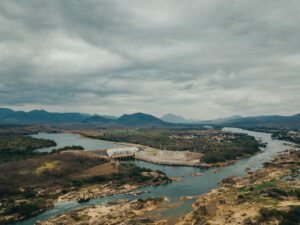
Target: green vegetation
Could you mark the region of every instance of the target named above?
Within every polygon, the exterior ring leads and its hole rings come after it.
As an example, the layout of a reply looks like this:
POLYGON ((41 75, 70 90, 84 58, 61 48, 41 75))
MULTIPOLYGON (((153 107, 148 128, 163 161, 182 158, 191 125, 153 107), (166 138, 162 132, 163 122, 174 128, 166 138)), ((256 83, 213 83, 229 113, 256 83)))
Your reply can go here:
POLYGON ((51 140, 41 139, 34 138, 29 136, 11 135, 7 135, 1 134, 0 137, 0 162, 6 162, 12 160, 23 159, 28 158, 32 156, 40 155, 42 153, 35 152, 34 150, 39 148, 55 146, 56 144, 55 142, 51 140))
POLYGON ((262 203, 266 204, 267 202, 269 205, 268 207, 260 208, 258 217, 251 219, 249 218, 243 222, 248 225, 256 225, 267 224, 271 223, 282 225, 295 225, 300 223, 300 206, 296 205, 291 205, 288 210, 284 209, 278 209, 273 207, 279 204, 277 202, 288 200, 292 201, 296 201, 300 199, 300 189, 295 187, 294 185, 289 185, 289 183, 283 182, 279 180, 274 180, 272 181, 264 182, 260 184, 254 185, 250 187, 240 188, 239 192, 243 194, 238 194, 236 201, 239 204, 246 202, 251 202, 252 204, 255 202, 260 204, 262 203), (273 222, 276 221, 276 223, 273 222))
POLYGON ((6 210, 0 212, 0 217, 8 215, 16 214, 16 218, 27 217, 33 215, 39 211, 46 209, 50 207, 49 200, 57 198, 60 193, 64 191, 67 192, 73 189, 73 185, 72 182, 77 178, 73 175, 79 174, 86 169, 106 162, 106 160, 97 158, 84 157, 74 154, 65 153, 61 154, 55 154, 39 155, 29 159, 6 162, 0 165, 0 195, 1 207, 6 210))
POLYGON ((68 152, 65 150, 84 150, 83 146, 66 146, 62 148, 55 149, 50 153, 41 153, 33 150, 40 148, 53 146, 57 145, 54 141, 34 138, 26 135, 33 133, 35 129, 40 129, 39 127, 33 128, 11 126, 13 127, 0 127, 0 203, 1 207, 0 214, 0 224, 32 216, 51 207, 54 199, 63 194, 73 191, 80 191, 80 188, 94 184, 102 184, 111 183, 118 186, 126 183, 139 184, 151 184, 161 181, 169 181, 167 177, 160 172, 158 177, 143 175, 145 171, 151 171, 144 168, 140 168, 132 164, 121 164, 119 168, 101 156, 98 157, 88 152, 78 154, 76 151, 68 152), (103 174, 102 171, 96 172, 100 165, 104 171, 112 171, 100 176, 96 174, 103 174), (90 170, 94 171, 93 175, 90 174, 90 170))
POLYGON ((45 188, 59 185, 67 187, 71 185, 74 178, 72 175, 76 175, 84 170, 97 165, 102 164, 108 161, 98 158, 84 157, 66 152, 63 154, 56 154, 40 155, 40 156, 28 159, 8 162, 0 165, 0 198, 2 197, 17 196, 24 197, 28 190, 33 190, 40 188, 45 188))
POLYGON ((124 142, 144 145, 160 149, 164 149, 178 151, 190 151, 199 152, 204 154, 202 161, 208 163, 224 162, 225 161, 232 160, 249 155, 251 155, 259 151, 262 144, 255 140, 255 138, 245 134, 236 134, 228 132, 224 132, 219 130, 192 130, 170 129, 131 129, 129 130, 109 130, 96 137, 100 139, 117 142, 124 142))
POLYGON ((276 187, 276 182, 274 181, 268 181, 270 182, 265 182, 249 187, 244 187, 240 189, 239 188, 239 192, 245 192, 243 193, 251 192, 249 193, 253 192, 252 193, 256 191, 256 192, 258 191, 262 191, 266 189, 273 188, 271 187, 276 187))
POLYGON ((282 184, 285 182, 273 180, 271 181, 265 182, 249 187, 244 187, 239 189, 239 192, 243 193, 256 194, 254 195, 261 194, 265 194, 270 197, 287 196, 293 196, 299 199, 300 197, 300 189, 290 188, 283 187, 282 184))
POLYGON ((261 190, 265 190, 267 188, 275 187, 276 184, 275 181, 268 181, 270 182, 265 182, 257 185, 253 187, 255 191, 256 190, 261 191, 261 190))
POLYGON ((117 186, 128 183, 137 184, 153 184, 160 181, 169 182, 168 178, 161 172, 156 172, 160 175, 157 177, 148 176, 141 174, 144 172, 154 172, 150 170, 128 163, 123 163, 111 173, 103 176, 91 175, 85 172, 89 169, 108 164, 111 166, 107 159, 87 154, 77 154, 77 152, 63 152, 59 154, 55 153, 36 156, 32 158, 21 160, 7 162, 0 165, 0 202, 3 210, 0 213, 0 218, 9 215, 15 215, 15 220, 25 217, 31 216, 52 206, 52 200, 63 194, 73 191, 79 191, 81 187, 96 184, 103 184, 111 182, 117 186))
POLYGON ((277 131, 272 133, 272 138, 275 139, 287 141, 292 142, 299 144, 300 144, 300 132, 294 131, 277 131))
POLYGON ((208 144, 204 151, 201 152, 205 154, 201 160, 207 163, 211 163, 222 162, 229 160, 234 160, 240 157, 244 157, 245 156, 254 154, 260 151, 259 146, 260 148, 260 144, 255 140, 255 138, 248 135, 240 134, 235 135, 236 138, 231 140, 227 142, 214 143, 214 142, 208 144))
POLYGON ((66 146, 61 148, 55 149, 52 150, 51 153, 56 153, 69 150, 83 150, 85 149, 81 146, 73 145, 71 146, 66 146))
POLYGON ((169 181, 167 176, 161 171, 154 171, 157 173, 162 177, 152 177, 146 176, 141 173, 146 172, 154 172, 150 169, 148 169, 143 167, 139 167, 132 163, 122 163, 119 168, 119 173, 114 175, 114 178, 117 180, 121 181, 121 183, 142 183, 149 182, 151 183, 159 181, 161 179, 166 180, 164 181, 169 181))
POLYGON ((282 225, 299 225, 300 221, 300 206, 292 206, 289 208, 290 209, 286 211, 275 209, 262 208, 259 212, 260 214, 258 217, 256 222, 251 224, 264 224, 273 220, 274 219, 278 220, 279 223, 277 224, 282 225))
POLYGON ((12 203, 8 205, 5 209, 5 210, 4 214, 9 215, 15 214, 19 214, 22 217, 27 217, 35 215, 43 208, 48 206, 47 205, 46 201, 42 199, 39 199, 29 203, 27 202, 23 202, 18 204, 12 203))
POLYGON ((74 180, 73 183, 75 186, 80 187, 89 184, 89 185, 94 184, 104 183, 109 181, 114 180, 117 186, 125 184, 130 184, 130 183, 134 184, 153 183, 163 180, 167 182, 170 180, 168 178, 163 172, 159 171, 154 171, 160 175, 160 177, 159 178, 146 176, 141 173, 146 172, 154 172, 150 169, 144 168, 139 167, 132 163, 121 163, 118 169, 119 173, 114 173, 109 176, 97 176, 89 177, 82 179, 74 180))

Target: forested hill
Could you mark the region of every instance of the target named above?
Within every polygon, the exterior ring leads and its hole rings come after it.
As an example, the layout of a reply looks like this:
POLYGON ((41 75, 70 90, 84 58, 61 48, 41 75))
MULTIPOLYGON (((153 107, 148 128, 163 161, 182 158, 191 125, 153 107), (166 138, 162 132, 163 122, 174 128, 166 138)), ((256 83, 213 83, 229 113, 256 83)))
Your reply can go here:
POLYGON ((156 117, 148 114, 140 113, 129 114, 125 114, 118 118, 111 117, 107 116, 93 115, 78 113, 66 113, 48 112, 44 110, 34 110, 29 112, 19 111, 15 111, 10 109, 4 108, 0 108, 0 124, 18 124, 41 123, 71 123, 94 124, 121 125, 141 125, 158 126, 167 125, 168 123, 164 122, 156 117))
POLYGON ((180 127, 184 126, 193 127, 199 127, 207 125, 222 127, 223 126, 227 126, 247 128, 277 128, 300 129, 300 114, 289 116, 272 115, 264 116, 246 117, 236 116, 222 119, 192 122, 186 123, 183 121, 174 120, 176 122, 164 121, 152 115, 143 113, 125 114, 119 117, 118 117, 84 114, 76 112, 68 113, 48 112, 44 110, 35 110, 27 112, 21 111, 16 111, 5 108, 0 108, 0 124, 13 124, 52 123, 70 123, 93 124, 115 125, 122 126, 176 126, 180 127))

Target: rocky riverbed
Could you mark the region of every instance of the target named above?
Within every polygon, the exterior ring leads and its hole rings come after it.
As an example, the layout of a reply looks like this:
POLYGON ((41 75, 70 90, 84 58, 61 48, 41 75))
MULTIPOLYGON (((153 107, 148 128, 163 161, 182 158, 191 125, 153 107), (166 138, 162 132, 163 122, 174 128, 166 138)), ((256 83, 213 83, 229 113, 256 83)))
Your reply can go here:
MULTIPOLYGON (((282 221, 285 221, 285 215, 293 215, 298 212, 300 205, 300 181, 299 179, 300 153, 295 151, 290 151, 280 155, 270 162, 264 164, 263 168, 255 172, 249 172, 245 177, 237 177, 233 176, 223 179, 220 188, 213 190, 207 194, 199 196, 193 204, 193 210, 185 216, 179 219, 176 224, 179 225, 202 224, 212 224, 216 225, 231 224, 245 224, 249 225, 256 224, 260 221, 265 221, 265 224, 271 224, 270 221, 283 225, 282 221), (265 217, 266 212, 270 214, 270 218, 265 217)), ((122 200, 114 201, 106 205, 97 205, 66 213, 51 219, 45 222, 38 222, 37 225, 72 224, 158 224, 170 224, 170 221, 160 218, 159 208, 160 209, 172 206, 166 198, 156 198, 158 199, 135 200, 122 200)), ((194 196, 189 196, 180 199, 184 201, 194 199, 194 196)), ((300 218, 296 216, 296 220, 300 218)))
POLYGON ((255 172, 249 172, 245 177, 229 177, 222 180, 221 187, 199 197, 193 204, 193 211, 180 219, 177 225, 204 224, 223 225, 228 224, 245 224, 249 225, 256 224, 300 224, 300 182, 299 178, 300 158, 300 152, 292 151, 280 155, 270 162, 263 165, 265 167, 255 172), (288 223, 290 219, 293 223, 288 223))
POLYGON ((166 184, 170 182, 172 182, 172 180, 167 178, 165 175, 155 172, 143 172, 143 175, 147 177, 151 177, 158 178, 157 181, 153 181, 147 182, 140 184, 127 184, 121 185, 119 186, 114 183, 116 182, 110 182, 106 184, 100 185, 93 185, 85 187, 85 188, 78 191, 73 191, 58 197, 57 202, 72 201, 84 202, 95 198, 100 198, 116 194, 130 193, 140 188, 150 185, 157 185, 166 184))
POLYGON ((44 222, 37 222, 36 225, 44 225, 71 224, 75 225, 88 224, 100 224, 104 225, 121 224, 155 224, 159 225, 166 224, 166 221, 162 220, 161 221, 157 221, 158 218, 150 213, 148 213, 152 211, 157 210, 162 207, 168 203, 168 199, 164 198, 154 198, 156 199, 136 200, 131 201, 127 200, 119 200, 111 202, 106 205, 97 205, 77 210, 72 212, 66 213, 56 217, 44 222))

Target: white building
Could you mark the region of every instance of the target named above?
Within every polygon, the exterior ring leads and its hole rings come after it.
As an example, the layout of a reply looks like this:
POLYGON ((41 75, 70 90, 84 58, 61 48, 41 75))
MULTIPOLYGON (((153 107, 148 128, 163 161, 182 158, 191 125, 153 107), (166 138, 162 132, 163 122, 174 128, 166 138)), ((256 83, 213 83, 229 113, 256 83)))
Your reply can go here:
POLYGON ((121 155, 127 155, 134 154, 140 150, 136 147, 122 147, 120 148, 109 149, 108 148, 107 153, 109 157, 121 155))

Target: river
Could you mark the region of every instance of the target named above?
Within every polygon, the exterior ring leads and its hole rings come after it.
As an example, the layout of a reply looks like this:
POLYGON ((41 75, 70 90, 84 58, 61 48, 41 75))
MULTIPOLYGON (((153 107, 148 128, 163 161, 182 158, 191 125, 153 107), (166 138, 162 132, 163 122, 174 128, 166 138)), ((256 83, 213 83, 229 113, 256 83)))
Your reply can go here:
POLYGON ((57 144, 57 146, 47 147, 38 149, 35 151, 44 152, 49 152, 53 150, 51 149, 57 148, 61 148, 67 146, 77 145, 81 146, 85 149, 91 150, 100 150, 110 148, 118 147, 121 145, 114 144, 114 143, 102 140, 87 138, 84 137, 79 135, 68 133, 46 133, 42 132, 31 136, 36 138, 40 138, 49 139, 55 141, 57 144))
MULTIPOLYGON (((136 197, 125 194, 114 195, 109 197, 93 199, 88 202, 79 204, 75 201, 70 201, 62 203, 56 204, 53 209, 48 210, 30 219, 16 223, 14 224, 26 225, 30 225, 39 220, 46 220, 54 216, 83 207, 99 204, 104 204, 110 201, 123 198, 128 199, 155 197, 167 197, 172 201, 177 202, 181 196, 197 196, 208 192, 213 189, 218 187, 219 182, 224 178, 234 175, 240 176, 246 174, 245 169, 250 168, 252 172, 263 166, 263 163, 272 159, 277 154, 289 148, 288 146, 284 145, 285 141, 276 140, 272 140, 270 134, 245 130, 236 128, 224 128, 224 130, 239 133, 245 133, 255 137, 256 139, 260 139, 268 144, 266 148, 262 149, 263 151, 245 159, 240 160, 233 165, 227 167, 221 168, 218 173, 214 173, 214 169, 205 169, 190 167, 158 165, 141 161, 134 161, 138 166, 145 167, 156 170, 160 170, 164 172, 169 176, 181 176, 182 180, 179 182, 174 182, 166 185, 154 186, 143 188, 143 190, 148 190, 150 193, 144 193, 136 197), (203 176, 192 176, 189 174, 199 172, 203 173, 203 176)), ((56 147, 62 147, 68 145, 82 145, 85 149, 89 149, 93 150, 98 149, 102 149, 119 146, 108 142, 81 137, 73 134, 57 134, 39 133, 41 134, 33 135, 34 137, 51 139, 57 142, 58 146, 56 147)), ((192 199, 184 202, 179 207, 164 210, 160 213, 163 218, 176 217, 182 216, 191 210, 192 199)), ((50 149, 41 149, 41 151, 47 151, 50 149)))

